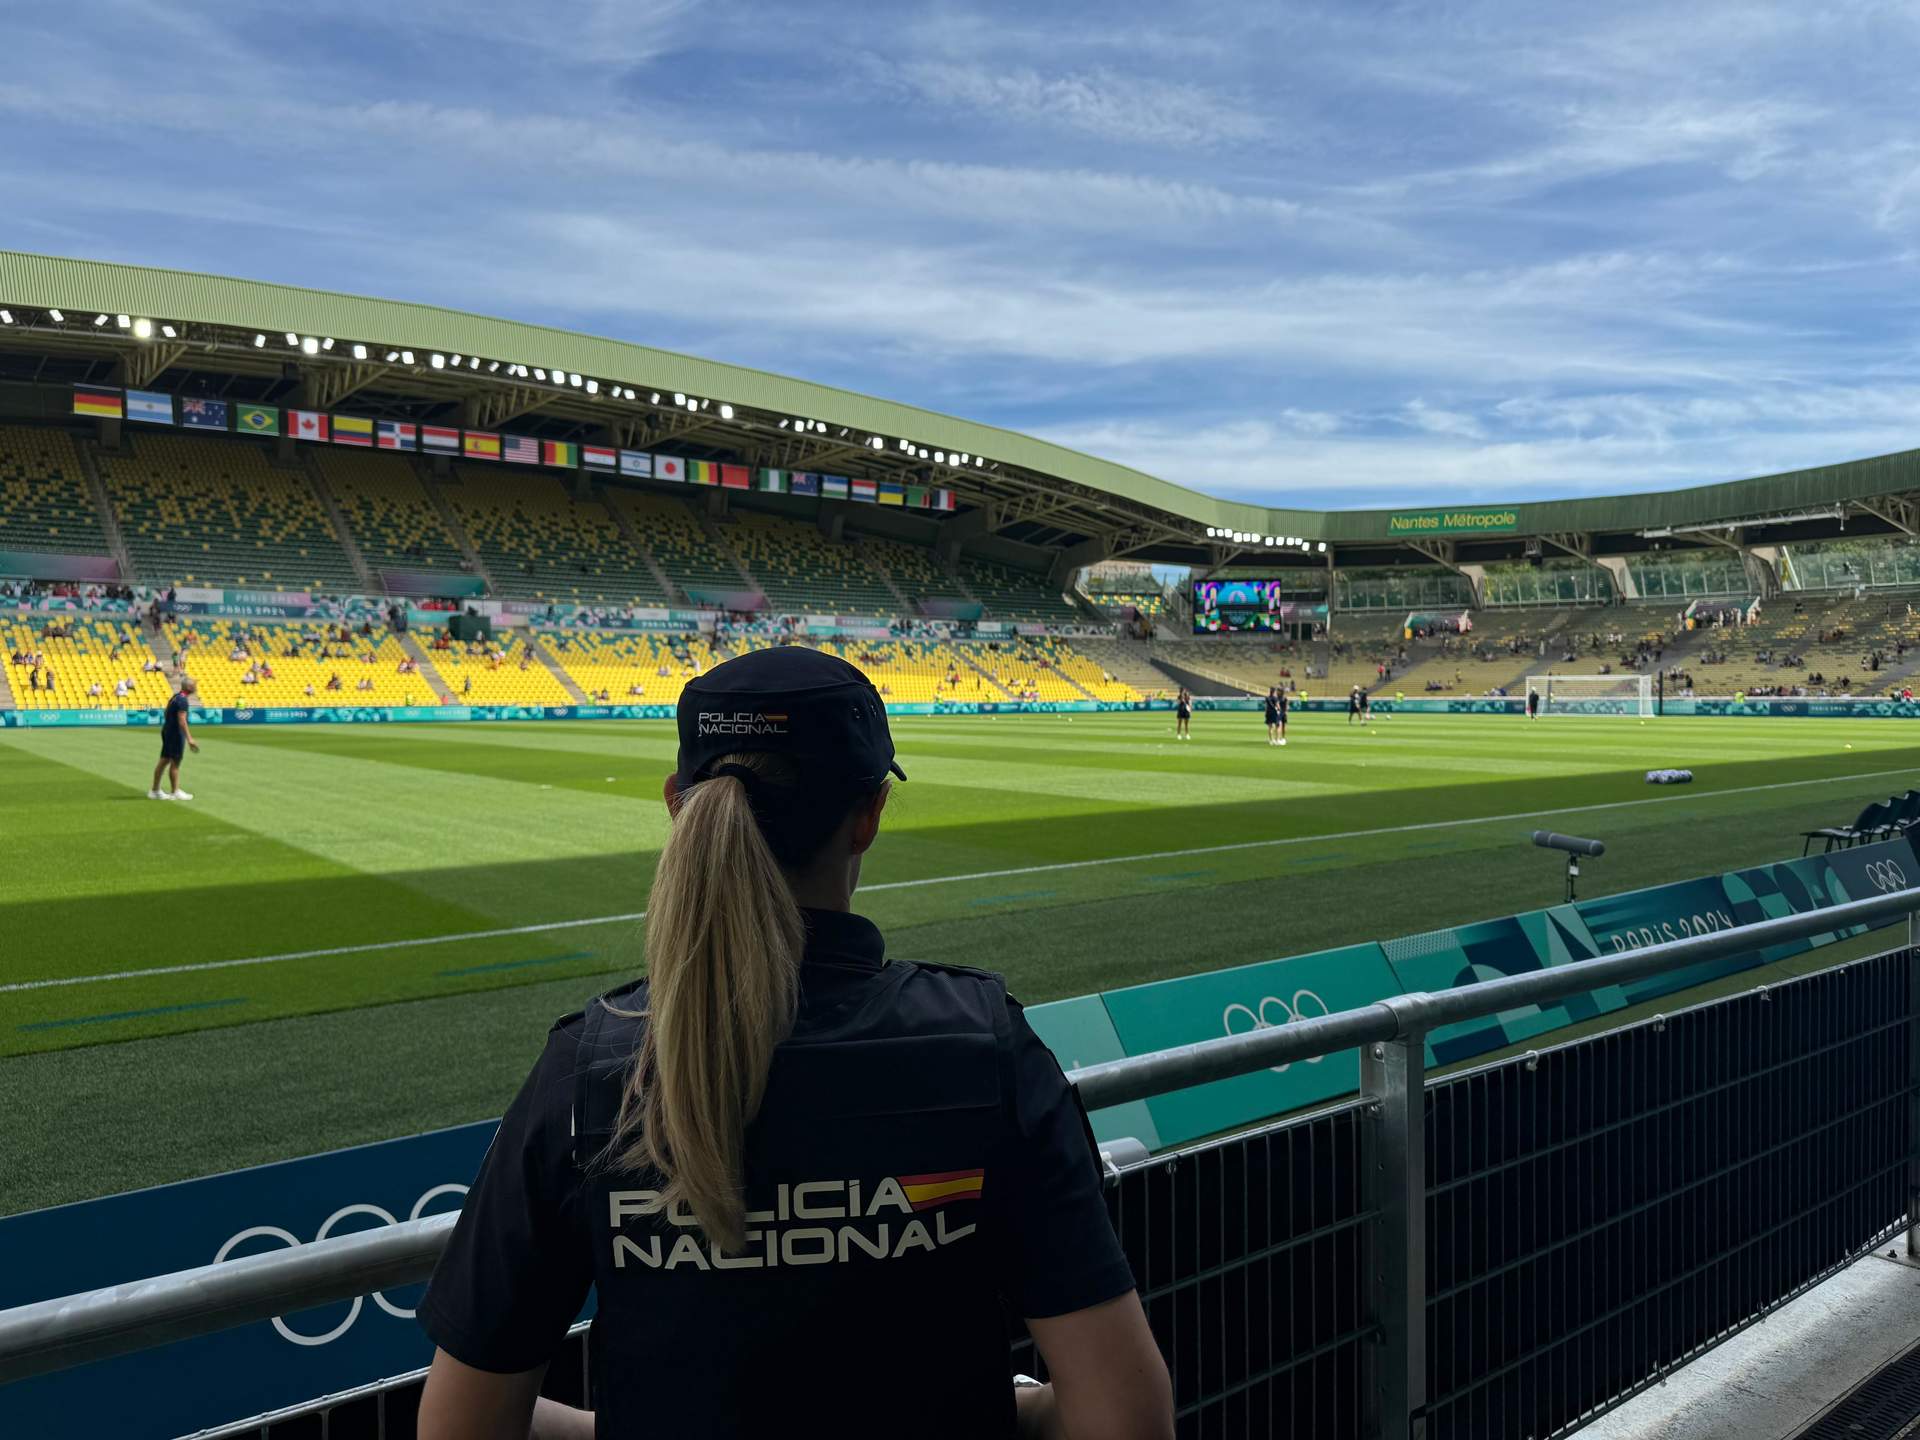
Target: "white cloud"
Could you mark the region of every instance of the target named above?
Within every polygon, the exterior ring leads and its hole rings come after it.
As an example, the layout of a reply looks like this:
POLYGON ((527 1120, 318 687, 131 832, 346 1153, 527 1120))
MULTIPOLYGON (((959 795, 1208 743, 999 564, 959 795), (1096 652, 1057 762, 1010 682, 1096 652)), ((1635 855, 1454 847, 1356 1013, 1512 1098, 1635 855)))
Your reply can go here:
POLYGON ((947 61, 918 61, 885 69, 882 76, 933 105, 973 111, 994 122, 1057 128, 1115 142, 1177 147, 1206 147, 1256 140, 1265 133, 1265 123, 1256 113, 1228 104, 1201 87, 1105 70, 1044 75, 1032 68, 958 64, 947 61))

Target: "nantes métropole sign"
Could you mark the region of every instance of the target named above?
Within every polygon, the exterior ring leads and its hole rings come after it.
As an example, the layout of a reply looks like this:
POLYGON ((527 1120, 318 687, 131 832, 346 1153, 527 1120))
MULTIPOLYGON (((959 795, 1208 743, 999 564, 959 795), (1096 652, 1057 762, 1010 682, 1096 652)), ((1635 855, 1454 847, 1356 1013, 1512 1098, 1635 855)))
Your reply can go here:
POLYGON ((1430 535, 1446 533, 1477 533, 1514 532, 1518 527, 1517 511, 1511 508, 1490 509, 1433 510, 1394 513, 1388 517, 1387 530, 1389 535, 1430 535))

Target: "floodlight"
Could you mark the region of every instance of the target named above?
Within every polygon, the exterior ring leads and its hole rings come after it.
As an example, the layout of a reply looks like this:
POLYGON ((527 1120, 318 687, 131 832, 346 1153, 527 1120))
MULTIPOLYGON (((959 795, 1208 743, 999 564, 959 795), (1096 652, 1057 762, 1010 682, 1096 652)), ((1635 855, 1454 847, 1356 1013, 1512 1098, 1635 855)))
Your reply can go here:
POLYGON ((400 357, 402 363, 410 366, 414 364, 415 358, 414 353, 410 350, 401 350, 400 357))
POLYGON ((290 347, 297 347, 299 340, 299 336, 294 332, 285 332, 285 338, 286 344, 290 347))
POLYGON ((730 404, 724 403, 720 406, 719 415, 724 420, 731 420, 734 416, 734 412, 733 408, 730 404))
POLYGON ((321 348, 326 351, 331 351, 335 344, 335 340, 331 337, 326 337, 321 342, 321 348))
POLYGON ((253 344, 255 348, 263 348, 266 342, 266 338, 264 334, 257 333, 254 338, 253 344))
POLYGON ((126 329, 130 328, 130 318, 124 314, 120 314, 115 317, 117 327, 121 329, 126 329))
POLYGON ((352 352, 353 358, 357 361, 364 361, 367 357, 367 350, 365 345, 357 343, 352 347, 352 352))
POLYGON ((598 382, 593 379, 587 379, 584 383, 585 392, 591 395, 597 394, 599 389, 598 382))
POLYGON ((302 340, 300 347, 303 353, 309 356, 317 354, 320 348, 318 340, 313 337, 307 337, 302 340))
POLYGON ((64 323, 64 316, 63 312, 56 308, 49 308, 48 315, 56 323, 64 323))
POLYGON ((135 337, 143 340, 152 338, 153 326, 151 321, 143 317, 135 320, 132 325, 132 330, 135 337))
POLYGON ((445 368, 446 362, 445 356, 436 352, 431 354, 430 359, 431 367, 435 369, 441 369, 445 368))
POLYGON ((10 311, 0 307, 0 324, 13 325, 13 318, 10 311))
POLYGON ((170 324, 162 324, 161 329, 164 338, 172 339, 177 337, 177 330, 170 324))

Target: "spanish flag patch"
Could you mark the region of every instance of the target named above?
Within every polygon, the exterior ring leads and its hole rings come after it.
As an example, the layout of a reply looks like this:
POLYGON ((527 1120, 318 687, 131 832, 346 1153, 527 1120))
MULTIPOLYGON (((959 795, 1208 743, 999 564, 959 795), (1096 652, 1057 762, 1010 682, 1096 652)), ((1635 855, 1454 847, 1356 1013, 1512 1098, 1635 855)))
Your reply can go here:
POLYGON ((984 1169, 968 1170, 896 1177, 911 1207, 916 1212, 941 1206, 955 1200, 981 1198, 984 1180, 984 1169))

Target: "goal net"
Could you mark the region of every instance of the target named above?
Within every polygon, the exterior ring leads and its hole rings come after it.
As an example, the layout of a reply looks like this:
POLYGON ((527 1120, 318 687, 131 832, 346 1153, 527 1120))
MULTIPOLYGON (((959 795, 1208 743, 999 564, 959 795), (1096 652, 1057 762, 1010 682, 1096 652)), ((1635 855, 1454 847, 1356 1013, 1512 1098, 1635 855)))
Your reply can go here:
POLYGON ((1635 716, 1646 718, 1654 716, 1653 677, 1639 674, 1585 676, 1548 674, 1527 677, 1527 691, 1539 695, 1539 713, 1543 716, 1635 716))

